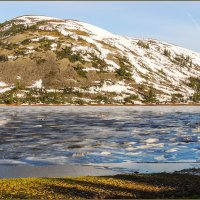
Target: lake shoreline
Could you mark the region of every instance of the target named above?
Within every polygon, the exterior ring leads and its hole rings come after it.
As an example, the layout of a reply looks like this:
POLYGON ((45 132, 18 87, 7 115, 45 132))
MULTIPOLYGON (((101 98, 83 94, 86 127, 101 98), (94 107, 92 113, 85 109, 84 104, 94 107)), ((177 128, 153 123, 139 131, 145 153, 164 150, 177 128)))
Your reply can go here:
POLYGON ((10 106, 11 107, 17 107, 21 106, 22 107, 31 106, 35 107, 40 106, 63 106, 70 107, 74 106, 79 107, 85 106, 83 107, 92 107, 96 106, 98 107, 102 107, 106 106, 105 107, 109 106, 110 107, 114 106, 119 107, 133 107, 138 106, 142 107, 151 106, 163 106, 161 107, 176 106, 174 107, 179 106, 200 106, 200 103, 196 103, 194 104, 87 104, 83 105, 71 104, 0 104, 0 107, 10 106))
POLYGON ((17 164, 6 164, 0 165, 0 178, 40 178, 44 177, 49 178, 61 178, 71 176, 69 177, 88 176, 111 176, 115 175, 128 173, 129 174, 144 174, 167 173, 173 173, 182 171, 186 172, 190 172, 190 169, 194 169, 198 170, 199 175, 200 173, 200 162, 132 162, 130 163, 122 163, 92 164, 65 164, 59 165, 55 164, 49 165, 39 165, 17 164))

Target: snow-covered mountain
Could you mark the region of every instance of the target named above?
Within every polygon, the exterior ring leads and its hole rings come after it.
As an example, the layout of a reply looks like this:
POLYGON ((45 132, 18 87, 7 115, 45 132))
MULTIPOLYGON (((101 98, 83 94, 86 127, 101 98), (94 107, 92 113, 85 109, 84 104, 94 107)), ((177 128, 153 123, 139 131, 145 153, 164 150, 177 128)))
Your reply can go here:
POLYGON ((43 101, 39 96, 43 95, 47 99, 54 99, 50 102, 57 103, 119 103, 164 102, 189 102, 193 101, 198 102, 200 99, 200 53, 195 52, 175 45, 153 39, 138 39, 116 35, 95 26, 82 22, 74 20, 65 20, 43 16, 21 16, 6 22, 0 25, 0 88, 1 96, 9 99, 11 95, 14 102, 19 101, 23 103, 32 101, 37 103, 42 102, 48 102, 47 100, 43 101))

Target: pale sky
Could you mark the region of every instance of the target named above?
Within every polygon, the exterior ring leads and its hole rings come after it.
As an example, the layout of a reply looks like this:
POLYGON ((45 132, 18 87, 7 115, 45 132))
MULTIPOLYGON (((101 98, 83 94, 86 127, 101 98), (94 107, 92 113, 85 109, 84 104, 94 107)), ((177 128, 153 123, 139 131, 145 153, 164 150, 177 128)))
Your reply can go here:
POLYGON ((23 2, 18 1, 14 2, 7 1, 0 1, 0 23, 18 16, 25 15, 44 15, 66 19, 74 19, 82 21, 98 26, 116 34, 143 38, 152 38, 168 42, 190 49, 200 52, 200 2, 196 1, 197 2, 182 2, 178 1, 174 2, 154 2, 150 1, 142 2, 128 2, 124 1, 118 2, 101 1, 97 2, 93 1, 78 1, 74 2, 66 1, 56 1, 52 2, 48 1, 33 2, 29 1, 23 2))

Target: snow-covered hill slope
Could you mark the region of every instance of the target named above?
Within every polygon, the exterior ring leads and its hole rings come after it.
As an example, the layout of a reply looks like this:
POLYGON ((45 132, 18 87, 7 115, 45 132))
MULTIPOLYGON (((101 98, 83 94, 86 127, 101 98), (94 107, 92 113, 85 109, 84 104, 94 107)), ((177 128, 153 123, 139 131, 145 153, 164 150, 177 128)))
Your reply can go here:
POLYGON ((74 20, 65 20, 43 16, 21 16, 0 25, 0 33, 1 41, 0 46, 1 50, 0 55, 1 60, 0 65, 0 80, 2 83, 1 92, 5 91, 6 87, 14 88, 16 83, 19 82, 27 87, 42 87, 50 91, 55 88, 57 91, 70 88, 71 99, 75 98, 87 102, 95 102, 95 99, 102 103, 106 101, 113 103, 153 101, 167 102, 174 101, 184 101, 188 102, 193 100, 198 101, 200 69, 200 53, 195 52, 175 45, 153 39, 138 39, 116 35, 95 26, 82 22, 74 20), (12 70, 14 72, 9 79, 8 75, 12 70), (80 97, 75 94, 78 92, 80 97))

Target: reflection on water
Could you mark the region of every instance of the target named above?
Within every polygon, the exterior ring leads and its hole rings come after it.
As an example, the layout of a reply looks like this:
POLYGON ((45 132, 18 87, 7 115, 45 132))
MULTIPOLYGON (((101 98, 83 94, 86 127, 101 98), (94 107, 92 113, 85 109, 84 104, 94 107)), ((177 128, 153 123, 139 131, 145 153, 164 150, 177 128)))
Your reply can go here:
POLYGON ((64 107, 36 107, 0 107, 0 165, 22 164, 35 165, 65 164, 76 163, 81 164, 102 165, 110 163, 141 162, 198 162, 200 154, 200 107, 163 107, 161 106, 155 107, 64 107))

